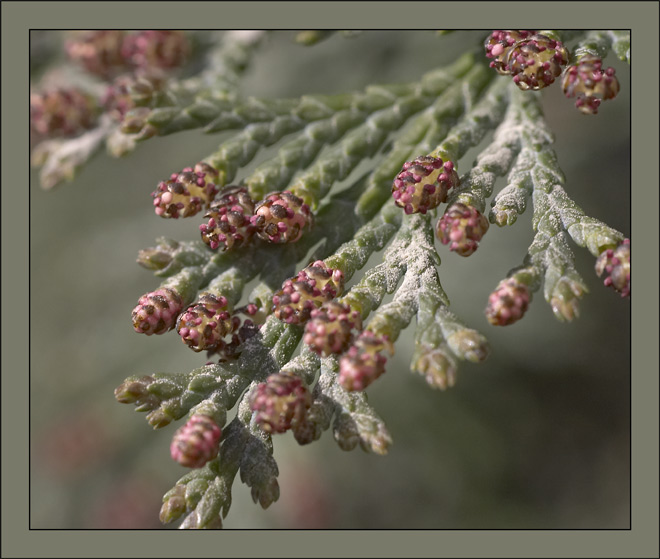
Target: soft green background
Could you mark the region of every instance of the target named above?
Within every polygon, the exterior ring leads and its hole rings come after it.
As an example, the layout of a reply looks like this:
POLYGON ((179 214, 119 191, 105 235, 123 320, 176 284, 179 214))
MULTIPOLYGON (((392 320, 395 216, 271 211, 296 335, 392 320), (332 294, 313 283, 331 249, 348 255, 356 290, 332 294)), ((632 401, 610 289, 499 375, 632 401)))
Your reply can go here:
MULTIPOLYGON (((433 391, 409 371, 411 330, 401 337, 387 374, 369 389, 370 400, 390 428, 395 443, 387 457, 341 452, 328 432, 315 444, 300 448, 289 434, 275 438, 282 497, 266 512, 251 502, 248 489, 237 480, 226 528, 628 528, 630 524, 630 339, 629 303, 603 287, 593 272, 593 256, 576 246, 577 264, 592 292, 581 303, 582 318, 569 325, 558 323, 539 293, 524 321, 502 330, 489 326, 482 313, 488 294, 511 267, 519 264, 532 238, 529 213, 508 229, 492 227, 478 251, 466 260, 439 246, 441 279, 457 315, 487 335, 494 349, 486 364, 461 366, 457 386, 445 392, 433 391)), ((161 495, 185 472, 169 459, 169 442, 174 426, 155 432, 129 407, 114 403, 112 389, 130 374, 193 369, 206 359, 188 350, 173 334, 149 338, 133 333, 129 313, 141 294, 156 287, 159 280, 133 262, 138 251, 163 234, 179 239, 196 238, 197 220, 164 221, 153 215, 149 194, 161 178, 211 152, 225 137, 190 132, 148 141, 125 159, 113 160, 101 153, 72 182, 47 193, 39 188, 36 171, 31 176, 31 266, 32 528, 160 527, 157 517, 161 495)), ((246 77, 242 91, 257 96, 288 96, 356 90, 368 84, 412 80, 482 40, 484 32, 457 32, 441 39, 431 32, 374 31, 349 39, 338 36, 309 49, 293 44, 293 32, 273 33, 246 77)), ((622 90, 617 100, 604 103, 598 117, 581 116, 556 84, 542 94, 546 116, 556 136, 558 156, 567 177, 567 191, 586 211, 630 236, 630 123, 629 68, 615 59, 606 62, 616 67, 622 90)), ((477 152, 471 152, 458 166, 465 171, 477 152)))

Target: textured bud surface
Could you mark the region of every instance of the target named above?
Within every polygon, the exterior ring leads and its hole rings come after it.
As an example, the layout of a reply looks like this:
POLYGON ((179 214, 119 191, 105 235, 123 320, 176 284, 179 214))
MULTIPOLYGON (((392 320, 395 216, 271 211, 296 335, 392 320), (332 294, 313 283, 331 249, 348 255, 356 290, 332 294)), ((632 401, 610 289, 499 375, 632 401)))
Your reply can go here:
POLYGON ((500 75, 508 75, 511 73, 507 66, 507 59, 511 48, 519 41, 532 36, 534 32, 530 30, 495 30, 485 41, 486 58, 492 59, 490 63, 490 67, 495 69, 500 75))
POLYGON ((528 307, 531 298, 529 290, 526 285, 512 277, 501 281, 496 289, 489 297, 488 303, 485 313, 488 320, 492 325, 500 326, 504 326, 512 324, 522 318, 528 307))
POLYGON ((257 385, 250 395, 249 400, 250 408, 255 414, 255 420, 261 429, 269 433, 282 433, 301 424, 305 420, 307 412, 312 402, 311 395, 302 382, 300 378, 290 374, 277 373, 269 376, 264 383, 257 385))
POLYGON ((513 80, 521 90, 536 90, 541 89, 553 83, 555 79, 561 74, 563 68, 568 62, 569 53, 562 43, 540 34, 537 34, 531 37, 523 39, 515 43, 508 52, 505 69, 513 75, 513 80))
POLYGON ((387 358, 380 353, 386 349, 393 353, 392 345, 386 336, 380 336, 366 330, 359 336, 354 344, 340 359, 340 370, 338 380, 342 387, 348 391, 362 391, 385 372, 385 365, 387 358))
POLYGON ((630 277, 630 239, 625 239, 614 249, 607 249, 601 253, 596 262, 595 267, 596 272, 599 277, 605 274, 604 285, 611 287, 616 291, 620 293, 622 297, 629 297, 631 292, 630 277))
POLYGON ((93 127, 96 121, 98 110, 97 104, 91 96, 76 88, 65 89, 61 88, 46 91, 42 93, 31 93, 30 98, 30 127, 36 133, 46 137, 73 136, 93 127))
POLYGON ((282 289, 275 293, 272 299, 275 317, 289 324, 300 324, 306 322, 311 316, 311 312, 315 309, 337 297, 343 291, 344 279, 343 273, 339 270, 330 268, 322 261, 316 261, 298 273, 296 277, 286 280, 283 285, 282 289))
POLYGON ((122 54, 122 45, 125 38, 124 32, 120 30, 96 30, 84 33, 67 41, 65 45, 66 52, 69 57, 83 66, 86 71, 101 77, 106 78, 120 72, 126 68, 126 61, 122 54))
POLYGON ((174 328, 178 316, 182 310, 183 304, 181 297, 177 292, 169 288, 160 288, 155 291, 144 295, 139 299, 138 304, 134 309, 132 313, 133 326, 136 332, 143 333, 148 335, 157 334, 162 334, 174 328))
POLYGON ((309 207, 302 199, 287 191, 270 193, 257 204, 251 222, 256 228, 258 234, 262 239, 274 243, 291 243, 299 240, 305 229, 310 228, 313 221, 313 216, 309 207))
POLYGON ((161 182, 152 194, 156 214, 165 218, 189 217, 199 213, 204 207, 208 207, 219 190, 214 181, 218 178, 218 171, 204 162, 197 164, 194 168, 188 167, 181 172, 172 174, 169 180, 161 182))
POLYGON ((208 222, 199 226, 202 240, 214 250, 222 246, 224 250, 240 246, 249 241, 256 229, 250 220, 254 212, 254 203, 246 188, 235 186, 229 186, 222 190, 218 199, 213 202, 204 217, 208 218, 208 222))
POLYGON ((591 56, 584 56, 578 63, 567 68, 564 73, 562 80, 562 87, 566 97, 577 97, 575 105, 583 114, 596 114, 601 101, 614 98, 618 94, 620 86, 615 74, 614 68, 609 67, 603 71, 602 66, 602 59, 591 56))
POLYGON ((176 432, 171 442, 170 451, 173 459, 184 467, 195 468, 200 468, 217 456, 222 432, 219 426, 208 415, 196 414, 191 417, 186 424, 176 432))
POLYGON ((204 293, 199 298, 197 302, 186 309, 179 317, 177 321, 177 330, 183 341, 192 349, 197 352, 207 350, 217 349, 223 345, 223 338, 237 328, 240 321, 237 317, 232 317, 227 308, 227 299, 222 296, 218 296, 211 293, 204 293))
POLYGON ((430 156, 421 156, 413 160, 406 162, 403 166, 402 170, 393 181, 392 192, 396 205, 403 208, 406 214, 419 213, 425 214, 429 210, 435 208, 441 203, 446 201, 448 191, 460 183, 453 162, 430 156))
POLYGON ((303 341, 316 353, 325 356, 342 353, 347 349, 353 338, 353 329, 361 330, 361 318, 359 312, 351 310, 350 306, 334 301, 330 301, 319 308, 311 311, 311 319, 306 325, 303 341))
POLYGON ((140 68, 158 68, 170 70, 178 67, 184 64, 190 53, 190 44, 184 32, 169 30, 144 30, 137 33, 129 35, 125 38, 122 48, 122 56, 133 65, 140 68))
POLYGON ((439 220, 436 227, 436 234, 441 243, 449 246, 450 250, 462 256, 467 257, 476 251, 479 243, 489 227, 488 220, 475 208, 459 202, 452 205, 439 220))

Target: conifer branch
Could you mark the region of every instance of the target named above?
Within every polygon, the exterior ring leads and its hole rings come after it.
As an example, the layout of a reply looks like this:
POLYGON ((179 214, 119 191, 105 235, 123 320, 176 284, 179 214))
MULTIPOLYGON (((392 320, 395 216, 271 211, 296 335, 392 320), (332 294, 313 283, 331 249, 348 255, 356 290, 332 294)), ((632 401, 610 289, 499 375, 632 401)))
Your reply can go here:
MULTIPOLYGON (((630 296, 630 242, 624 234, 585 213, 569 196, 537 91, 558 82, 582 114, 595 115, 602 101, 615 98, 620 88, 614 69, 602 67, 609 51, 630 62, 630 37, 627 31, 495 30, 484 39, 484 52, 468 51, 454 62, 406 83, 366 86, 362 91, 281 99, 243 95, 240 81, 263 43, 276 34, 259 31, 200 32, 107 30, 92 32, 66 43, 70 67, 84 68, 81 88, 32 94, 31 123, 36 146, 32 158, 47 189, 75 174, 104 144, 113 157, 136 151, 141 141, 186 130, 229 133, 215 151, 162 180, 151 195, 155 214, 168 220, 203 214, 205 222, 191 227, 198 239, 179 241, 163 237, 137 254, 137 262, 160 279, 156 289, 139 297, 131 315, 134 331, 149 336, 176 331, 184 345, 212 361, 191 371, 132 375, 115 389, 116 401, 133 405, 156 430, 183 418, 169 445, 172 459, 189 470, 163 498, 161 522, 180 521, 180 529, 220 529, 232 503, 232 488, 237 475, 250 489, 253 500, 265 509, 279 499, 278 468, 273 453, 277 435, 290 431, 300 445, 310 444, 330 430, 340 449, 386 454, 393 441, 383 419, 369 403, 365 389, 386 372, 387 351, 391 356, 401 332, 416 319, 411 371, 422 375, 431 387, 445 389, 455 384, 460 361, 483 362, 491 350, 485 337, 460 319, 441 283, 438 241, 464 258, 473 254, 489 226, 484 212, 491 197, 490 223, 511 226, 532 202, 533 240, 519 266, 512 269, 489 296, 485 315, 492 325, 505 326, 522 319, 535 292, 542 290, 557 319, 569 322, 579 315, 578 301, 589 289, 577 269, 569 239, 595 256, 595 273, 623 296, 630 296), (471 148, 479 148, 474 163, 457 172, 471 148), (273 148, 273 156, 246 172, 266 148, 273 148), (492 198, 496 178, 506 176, 506 186, 492 198), (370 257, 382 250, 381 262, 369 268, 370 257)), ((336 31, 310 30, 295 35, 297 43, 311 46, 333 35, 336 31)))

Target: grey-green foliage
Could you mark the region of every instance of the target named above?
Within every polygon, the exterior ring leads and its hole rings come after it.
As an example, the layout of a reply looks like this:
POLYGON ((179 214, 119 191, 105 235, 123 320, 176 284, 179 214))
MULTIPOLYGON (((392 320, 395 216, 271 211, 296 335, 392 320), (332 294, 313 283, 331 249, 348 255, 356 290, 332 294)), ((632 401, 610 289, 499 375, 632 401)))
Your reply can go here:
MULTIPOLYGON (((534 239, 522 264, 510 272, 533 292, 541 288, 559 320, 570 320, 577 315, 577 301, 588 289, 577 269, 569 239, 597 256, 625 239, 623 234, 586 215, 569 197, 537 92, 520 92, 510 80, 491 71, 479 50, 471 49, 454 63, 427 73, 418 81, 406 84, 370 85, 360 92, 331 95, 306 95, 291 99, 258 99, 240 92, 240 77, 258 51, 261 35, 226 35, 209 54, 207 67, 198 76, 173 84, 164 106, 154 107, 131 135, 105 124, 80 138, 47 145, 41 149, 45 187, 70 176, 106 138, 135 149, 135 141, 197 128, 206 132, 235 131, 214 153, 199 157, 220 170, 220 186, 233 182, 264 148, 277 145, 277 152, 240 179, 257 201, 271 190, 289 189, 309 203, 316 213, 315 227, 296 244, 282 247, 258 242, 237 251, 214 252, 201 242, 159 240, 158 246, 142 252, 138 260, 190 304, 204 289, 227 297, 231 309, 243 300, 255 302, 267 316, 273 291, 305 265, 307 253, 342 272, 347 281, 364 268, 370 257, 385 248, 381 263, 365 271, 339 299, 360 313, 367 329, 392 341, 416 318, 415 345, 411 369, 425 377, 430 386, 444 389, 455 382, 459 361, 483 362, 491 351, 485 337, 462 321, 440 283, 444 271, 434 245, 435 209, 425 215, 407 215, 390 200, 392 180, 406 161, 427 153, 457 162, 472 148, 480 148, 472 167, 461 169, 461 185, 449 193, 447 207, 459 201, 483 213, 499 176, 507 183, 491 200, 490 222, 500 227, 512 225, 532 203, 534 239), (244 292, 246 285, 257 278, 260 282, 248 297, 244 292), (367 161, 368 165, 359 177, 353 172, 367 161)), ((219 456, 183 477, 165 496, 161 518, 167 522, 182 518, 181 528, 218 528, 231 505, 231 488, 237 474, 264 509, 279 497, 272 438, 255 425, 246 395, 273 372, 286 371, 300 377, 311 392, 313 401, 308 415, 311 442, 330 429, 344 451, 360 446, 366 451, 384 455, 393 440, 364 392, 349 392, 339 383, 339 357, 319 357, 302 343, 302 326, 284 324, 269 314, 258 334, 244 342, 237 361, 205 365, 188 373, 154 375, 145 395, 136 405, 156 428, 195 413, 210 415, 224 430, 219 456), (236 416, 225 426, 228 411, 236 408, 236 416)), ((572 33, 576 41, 575 53, 605 55, 610 50, 629 61, 629 39, 619 31, 572 33)), ((309 46, 331 36, 324 32, 306 32, 296 40, 309 46)), ((126 382, 143 382, 138 374, 126 382)))

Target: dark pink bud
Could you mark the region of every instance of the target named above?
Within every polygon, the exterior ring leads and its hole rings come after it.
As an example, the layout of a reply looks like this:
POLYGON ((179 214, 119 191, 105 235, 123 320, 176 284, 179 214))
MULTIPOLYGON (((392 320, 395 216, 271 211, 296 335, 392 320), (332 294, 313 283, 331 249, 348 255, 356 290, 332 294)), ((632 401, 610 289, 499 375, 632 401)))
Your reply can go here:
POLYGON ((440 158, 436 158, 428 155, 419 157, 411 161, 405 163, 402 169, 393 182, 392 193, 396 205, 404 209, 406 214, 419 213, 425 214, 429 210, 446 201, 448 191, 459 184, 459 179, 452 162, 445 162, 440 158))
POLYGON ((210 416, 199 414, 191 416, 187 423, 176 432, 171 443, 170 450, 172 458, 184 467, 195 468, 200 468, 217 456, 219 449, 219 444, 222 433, 220 428, 210 416))
POLYGON ((562 87, 566 97, 577 97, 575 105, 583 114, 597 114, 598 108, 602 100, 608 100, 617 96, 620 87, 613 68, 607 68, 603 75, 601 59, 593 56, 585 56, 576 64, 567 68, 562 79, 562 87))
POLYGON ((213 202, 205 216, 209 221, 205 224, 200 225, 201 239, 214 250, 220 248, 226 250, 246 244, 252 237, 257 228, 250 221, 254 211, 254 203, 246 189, 242 187, 230 186, 222 190, 218 199, 213 202))
POLYGON ((624 239, 616 248, 603 250, 597 259, 595 267, 596 272, 599 277, 605 275, 604 284, 609 287, 620 293, 622 297, 629 297, 631 292, 630 276, 630 239, 624 239))
POLYGON ((184 170, 166 181, 162 181, 152 195, 156 214, 165 218, 190 217, 200 212, 204 207, 208 207, 218 192, 218 188, 215 183, 218 176, 218 171, 208 164, 201 162, 196 165, 194 169, 184 170), (198 179, 201 173, 202 185, 200 186, 198 179))
POLYGON ((305 230, 311 228, 313 221, 313 216, 309 207, 303 200, 288 191, 271 193, 258 203, 255 208, 251 223, 256 229, 257 234, 266 241, 274 243, 292 243, 298 241, 305 230))
POLYGON ((346 350, 353 338, 353 330, 361 330, 361 320, 360 313, 351 309, 348 305, 334 301, 330 301, 319 308, 311 311, 311 319, 306 325, 303 341, 314 351, 319 354, 325 356, 333 354, 340 354, 346 350))
POLYGON ((338 296, 343 291, 344 281, 343 273, 339 270, 330 268, 322 261, 316 261, 298 273, 296 277, 286 280, 281 289, 273 295, 274 314, 278 319, 291 324, 300 324, 306 322, 311 316, 311 312, 338 296))
POLYGON ((250 409, 255 413, 255 421, 263 430, 269 433, 283 433, 302 424, 306 418, 307 412, 311 405, 312 399, 310 393, 299 378, 290 374, 278 373, 269 376, 264 383, 258 384, 249 396, 250 409))
POLYGON ((522 318, 527 309, 531 299, 531 295, 527 286, 513 277, 510 277, 500 282, 495 291, 489 296, 488 303, 485 313, 488 320, 492 325, 500 326, 504 326, 512 324, 522 318))
POLYGON ((174 328, 178 316, 182 310, 183 306, 183 302, 181 297, 177 292, 170 288, 165 287, 144 295, 139 299, 138 304, 134 309, 132 315, 133 325, 136 332, 143 333, 147 335, 158 334, 162 334, 174 328))
POLYGON ((479 243, 489 227, 488 220, 475 208, 459 202, 452 205, 439 220, 436 226, 436 235, 443 244, 449 244, 451 250, 462 256, 469 256, 477 250, 479 243))
POLYGON ((342 387, 348 391, 362 391, 385 372, 385 366, 387 358, 381 353, 386 349, 393 354, 393 346, 387 337, 375 334, 365 329, 356 341, 340 359, 340 370, 338 380, 342 387))

